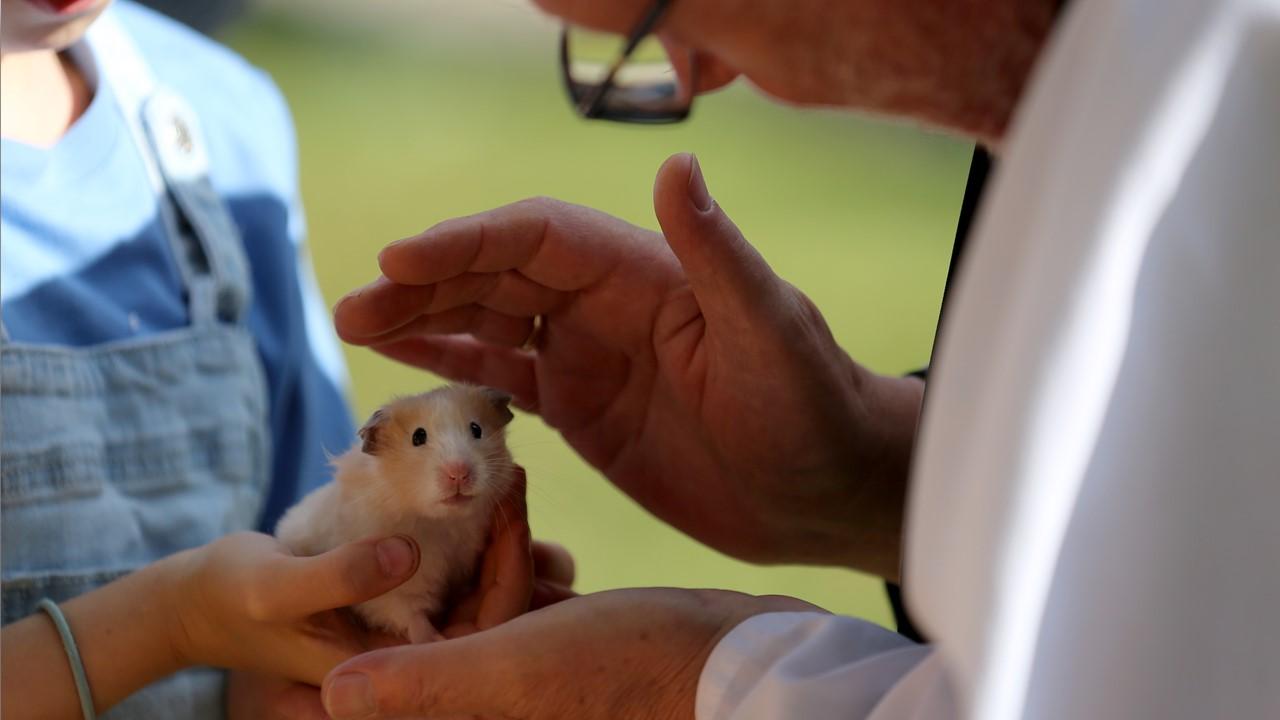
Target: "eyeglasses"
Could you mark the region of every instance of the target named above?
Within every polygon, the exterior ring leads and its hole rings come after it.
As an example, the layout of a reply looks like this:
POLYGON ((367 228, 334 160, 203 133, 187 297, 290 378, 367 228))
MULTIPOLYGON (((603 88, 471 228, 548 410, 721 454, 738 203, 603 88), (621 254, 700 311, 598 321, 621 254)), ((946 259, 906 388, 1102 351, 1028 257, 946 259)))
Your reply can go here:
POLYGON ((671 4, 671 0, 656 0, 624 40, 567 26, 561 34, 560 60, 563 80, 572 103, 581 117, 633 123, 674 123, 685 119, 690 113, 697 68, 692 53, 689 59, 689 88, 682 88, 670 57, 657 39, 650 36, 671 4))

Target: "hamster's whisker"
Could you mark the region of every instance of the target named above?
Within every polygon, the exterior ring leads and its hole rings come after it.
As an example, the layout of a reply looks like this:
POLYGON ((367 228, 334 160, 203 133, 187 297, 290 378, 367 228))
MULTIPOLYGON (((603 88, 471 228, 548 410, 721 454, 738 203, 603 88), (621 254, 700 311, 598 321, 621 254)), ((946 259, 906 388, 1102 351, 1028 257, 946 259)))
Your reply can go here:
POLYGON ((500 501, 497 507, 498 507, 500 518, 501 525, 504 530, 510 526, 510 519, 507 514, 505 506, 500 501))
MULTIPOLYGON (((530 495, 534 495, 542 500, 546 500, 556 504, 556 498, 545 494, 545 488, 530 486, 525 488, 526 497, 530 495)), ((517 496, 518 492, 515 486, 509 486, 501 490, 496 501, 501 502, 517 496)))

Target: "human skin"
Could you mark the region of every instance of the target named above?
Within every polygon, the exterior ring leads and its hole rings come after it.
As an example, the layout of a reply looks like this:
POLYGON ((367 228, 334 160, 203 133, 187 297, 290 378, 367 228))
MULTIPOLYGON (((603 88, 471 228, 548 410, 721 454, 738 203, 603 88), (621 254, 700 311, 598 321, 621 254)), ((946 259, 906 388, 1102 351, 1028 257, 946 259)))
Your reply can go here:
MULTIPOLYGON (((331 720, 323 706, 320 691, 317 686, 280 677, 246 672, 235 672, 230 675, 227 694, 227 715, 232 720, 331 720)), ((572 589, 575 578, 574 562, 565 548, 553 543, 534 541, 531 548, 534 571, 534 581, 530 609, 537 610, 576 596, 572 589)), ((454 611, 454 620, 448 624, 446 632, 449 637, 460 637, 479 631, 479 626, 469 618, 479 617, 475 606, 485 595, 476 594, 454 611)))
MULTIPOLYGON (((379 261, 384 277, 342 299, 334 314, 342 338, 445 376, 503 387, 543 416, 586 459, 654 514, 717 549, 748 561, 838 564, 897 579, 908 464, 924 385, 918 381, 874 375, 856 364, 835 344, 821 315, 802 294, 773 274, 717 207, 695 212, 665 167, 655 190, 655 208, 664 236, 647 233, 596 212, 540 199, 441 224, 383 250, 379 261), (546 326, 534 353, 516 351, 539 314, 546 326), (737 282, 706 282, 723 274, 737 282)), ((796 103, 837 105, 905 116, 997 143, 1052 19, 1053 2, 908 3, 754 0, 685 0, 674 3, 659 31, 675 59, 697 56, 704 91, 743 74, 772 96, 796 103)), ((629 29, 646 4, 632 1, 540 0, 543 8, 576 23, 619 33, 629 29)), ((702 174, 670 169, 692 180, 702 174)))
MULTIPOLYGON (((393 588, 409 576, 417 563, 417 548, 402 538, 353 543, 316 558, 293 558, 271 537, 250 532, 227 536, 207 546, 170 556, 94 591, 65 602, 61 606, 75 636, 98 712, 105 711, 133 692, 166 675, 196 664, 257 669, 315 682, 334 665, 372 645, 334 610, 393 588)), ((37 612, 0 630, 0 651, 3 655, 3 716, 17 718, 76 718, 81 714, 68 662, 51 620, 37 612)))
MULTIPOLYGON (((61 605, 76 638, 97 710, 103 712, 133 692, 162 677, 194 665, 210 665, 317 687, 330 668, 361 652, 403 641, 363 630, 343 608, 388 592, 412 575, 418 563, 418 550, 411 539, 398 536, 351 543, 319 556, 296 558, 272 537, 243 531, 161 560, 114 582, 61 605)), ((80 712, 67 659, 53 625, 41 612, 3 628, 0 640, 3 668, 3 712, 4 717, 77 718, 80 712)), ((495 527, 475 590, 458 604, 442 631, 452 638, 496 626, 527 611, 534 588, 534 566, 522 497, 505 500, 495 514, 495 527)), ((555 591, 557 577, 548 574, 541 592, 555 591)))
POLYGON ((0 47, 4 53, 19 53, 43 50, 57 50, 67 47, 80 38, 91 24, 110 4, 111 0, 96 0, 76 5, 71 12, 60 12, 53 6, 59 4, 54 0, 47 2, 36 2, 32 0, 0 0, 0 47))
MULTIPOLYGON (((282 707, 319 708, 317 684, 331 666, 355 653, 393 641, 365 633, 337 608, 381 595, 412 574, 418 552, 410 543, 412 561, 393 582, 377 574, 379 559, 373 540, 343 547, 314 559, 294 559, 268 536, 246 533, 164 559, 62 606, 77 638, 99 712, 153 681, 196 663, 244 670, 231 673, 233 689, 261 683, 283 689, 282 707), (301 603, 288 612, 274 611, 293 601, 301 603), (218 642, 237 636, 239 643, 218 642)), ((77 67, 60 50, 75 42, 108 4, 105 0, 81 7, 74 14, 59 14, 27 0, 3 0, 3 42, 0 46, 0 135, 36 146, 53 146, 87 107, 92 93, 77 67)), ((521 492, 517 504, 505 507, 487 552, 480 583, 455 611, 444 632, 457 637, 525 612, 531 601, 545 603, 571 595, 572 561, 562 547, 538 543, 532 558, 521 492), (536 560, 540 576, 534 582, 529 569, 536 560)), ((3 690, 0 694, 0 715, 7 717, 71 718, 80 716, 69 667, 54 627, 42 612, 3 628, 3 690)), ((271 706, 259 703, 250 705, 254 714, 271 706)))
POLYGON ((72 61, 59 51, 77 41, 92 22, 109 4, 108 0, 100 0, 69 14, 60 14, 45 6, 26 0, 0 0, 0 124, 0 136, 40 147, 49 147, 56 143, 88 106, 92 93, 83 77, 72 61))
POLYGON ((366 654, 340 665, 326 680, 323 691, 324 706, 335 720, 418 717, 425 718, 483 717, 510 720, 616 720, 674 720, 691 718, 699 671, 717 642, 743 619, 765 612, 820 610, 797 599, 776 596, 756 597, 728 591, 649 588, 617 590, 581 596, 529 613, 499 627, 458 640, 403 647, 366 654))
MULTIPOLYGON (((482 566, 477 589, 455 606, 441 632, 448 638, 461 637, 493 627, 532 608, 538 609, 575 596, 571 589, 576 575, 573 559, 564 548, 554 543, 540 542, 527 543, 529 533, 522 493, 518 493, 519 503, 505 508, 497 517, 504 517, 504 522, 495 524, 494 535, 482 566), (526 586, 528 562, 532 562, 532 588, 526 586)), ((227 693, 227 714, 233 720, 330 720, 322 704, 318 684, 254 672, 232 672, 229 679, 227 693)))
MULTIPOLYGON (((979 7, 973 2, 961 4, 964 17, 930 6, 932 15, 913 14, 921 4, 902 4, 903 11, 887 4, 855 3, 857 7, 890 14, 851 16, 849 6, 811 0, 798 13, 794 3, 773 2, 773 15, 763 13, 769 3, 723 5, 737 10, 740 18, 756 18, 761 23, 754 29, 712 10, 711 3, 687 0, 664 29, 666 43, 676 48, 695 48, 704 62, 707 89, 741 72, 771 95, 794 103, 840 105, 901 115, 973 135, 989 143, 996 143, 1008 122, 1016 97, 1047 23, 1014 12, 1011 1, 979 7), (855 44, 845 34, 836 42, 813 42, 855 20, 865 27, 876 27, 876 36, 855 44), (843 62, 844 47, 864 53, 867 64, 843 62), (780 36, 796 56, 769 55, 780 36), (942 35, 964 36, 967 28, 973 40, 954 44, 942 35), (897 78, 886 86, 876 83, 879 77, 897 78), (714 28, 699 23, 721 22, 714 28), (891 17, 900 12, 909 19, 891 17)), ((887 411, 882 422, 891 437, 913 432, 919 397, 919 384, 883 378, 861 385, 860 394, 893 396, 880 401, 862 400, 869 407, 881 406, 887 411)), ((561 658, 610 647, 613 659, 642 646, 641 633, 597 637, 563 632, 563 624, 552 623, 549 640, 568 643, 543 643, 538 632, 529 633, 526 644, 511 642, 512 647, 552 647, 561 658)), ((699 623, 723 629, 764 607, 749 603, 751 610, 725 610, 703 620, 690 604, 676 602, 662 620, 676 632, 672 643, 706 636, 699 623)), ((440 360, 442 345, 409 342, 423 338, 407 338, 385 349, 424 364, 499 357, 482 345, 457 344, 448 349, 453 359, 440 360)), ((676 684, 685 694, 653 704, 683 717, 691 712, 691 689, 701 666, 699 652, 714 645, 714 633, 698 651, 684 654, 676 684)), ((602 14, 611 8, 625 12, 627 26, 634 19, 639 3, 575 3, 578 12, 600 12, 599 27, 623 18, 602 14)), ((498 319, 477 334, 506 343, 513 327, 529 328, 498 319)), ((627 687, 624 670, 611 674, 598 697, 617 697, 611 692, 627 687)), ((618 615, 635 615, 649 603, 650 598, 628 594, 618 615)), ((589 620, 596 598, 565 605, 564 613, 584 611, 589 620)), ((852 486, 856 492, 890 492, 892 486, 859 483, 852 486)), ((447 317, 435 330, 451 324, 466 332, 465 313, 447 317)), ((866 553, 877 554, 877 550, 855 550, 859 556, 846 564, 869 567, 866 553)), ((543 342, 548 343, 557 331, 554 317, 548 323, 543 342)), ((431 651, 447 659, 452 643, 442 643, 431 651)), ((901 503, 884 503, 900 523, 901 503)), ((895 493, 900 500, 906 470, 903 463, 895 493)), ((857 548, 877 548, 877 542, 863 541, 857 548)), ((545 689, 564 689, 563 684, 548 684, 545 689)), ((750 333, 754 326, 744 322, 741 328, 750 333)), ((653 658, 661 666, 670 660, 653 658)))
MULTIPOLYGON (((923 385, 866 373, 833 344, 822 317, 803 296, 773 274, 714 203, 692 158, 676 157, 660 170, 654 195, 660 238, 588 209, 540 199, 444 223, 384 250, 379 260, 384 277, 346 297, 334 311, 343 338, 449 377, 482 381, 509 390, 561 432, 574 449, 650 510, 704 542, 744 558, 837 562, 895 578, 908 463, 923 385), (521 349, 537 314, 545 319, 532 352, 521 349)), ((953 3, 899 3, 881 0, 677 0, 659 33, 687 82, 691 57, 699 64, 699 92, 716 88, 741 73, 772 97, 796 104, 830 105, 908 118, 998 145, 1050 25, 1055 3, 1045 0, 965 0, 953 3)), ((571 600, 462 641, 368 653, 339 667, 326 680, 323 700, 334 717, 444 717, 466 713, 525 720, 567 716, 659 720, 692 717, 698 678, 710 650, 737 622, 773 608, 764 600, 716 592, 629 590, 571 600), (483 673, 455 672, 491 656, 507 659, 483 673)), ((620 33, 630 28, 648 0, 536 0, 543 8, 572 22, 620 33)))
POLYGON ((92 93, 83 76, 71 61, 59 52, 80 38, 91 24, 109 4, 109 0, 97 0, 69 13, 59 13, 49 6, 29 0, 0 0, 0 136, 40 147, 49 147, 56 143, 88 106, 92 93))
MULTIPOLYGON (((1035 60, 1051 26, 1058 0, 952 0, 948 2, 900 2, 896 0, 673 0, 658 33, 687 78, 689 56, 697 57, 700 92, 715 89, 741 74, 767 95, 791 104, 831 106, 915 120, 998 146, 1035 60)), ((652 0, 534 0, 542 9, 571 23, 617 33, 628 33, 652 0)))
POLYGON ((385 277, 347 296, 334 311, 341 337, 451 378, 501 387, 558 430, 577 452, 655 515, 712 547, 748 561, 842 565, 896 578, 907 467, 923 385, 917 380, 877 376, 854 363, 838 346, 817 309, 802 293, 774 273, 711 198, 692 156, 669 159, 658 174, 653 202, 664 234, 643 230, 593 210, 549 200, 535 200, 444 223, 385 249, 379 259, 385 277), (539 313, 546 323, 534 353, 518 349, 539 313))

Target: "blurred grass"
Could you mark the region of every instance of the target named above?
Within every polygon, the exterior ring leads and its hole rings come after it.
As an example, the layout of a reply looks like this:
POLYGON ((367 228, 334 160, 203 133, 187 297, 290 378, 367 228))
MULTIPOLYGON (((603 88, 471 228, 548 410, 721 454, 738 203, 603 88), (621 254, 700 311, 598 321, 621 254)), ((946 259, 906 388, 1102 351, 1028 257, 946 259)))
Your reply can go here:
MULTIPOLYGON (((677 151, 696 151, 713 194, 779 272, 806 292, 824 309, 838 339, 854 357, 880 372, 899 373, 922 365, 928 357, 970 150, 966 145, 918 130, 824 112, 800 112, 768 102, 742 87, 699 99, 692 121, 678 127, 642 128, 583 122, 573 117, 563 97, 556 70, 554 36, 544 46, 481 41, 409 44, 393 37, 315 24, 298 16, 258 13, 234 28, 224 39, 277 80, 292 105, 300 140, 302 185, 318 277, 327 301, 375 277, 378 248, 448 217, 476 212, 532 195, 547 195, 595 207, 647 227, 656 227, 651 208, 651 179, 663 159, 677 151)), ((577 556, 581 590, 650 585, 715 587, 798 596, 832 610, 890 622, 880 583, 851 571, 812 568, 747 566, 702 547, 653 519, 605 482, 534 417, 519 417, 510 436, 516 458, 530 469, 530 507, 536 536, 564 542, 577 556)), ((421 391, 437 380, 359 349, 347 348, 357 411, 362 417, 392 394, 421 391)))

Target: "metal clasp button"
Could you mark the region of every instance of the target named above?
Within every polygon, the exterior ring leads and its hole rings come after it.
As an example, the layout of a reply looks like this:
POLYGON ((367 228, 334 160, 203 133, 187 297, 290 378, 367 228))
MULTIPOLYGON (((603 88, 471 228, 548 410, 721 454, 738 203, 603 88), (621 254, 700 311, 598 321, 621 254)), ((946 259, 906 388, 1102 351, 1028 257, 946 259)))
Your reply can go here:
POLYGON ((175 117, 173 121, 174 143, 179 150, 184 154, 190 155, 194 147, 190 129, 181 117, 175 117))

